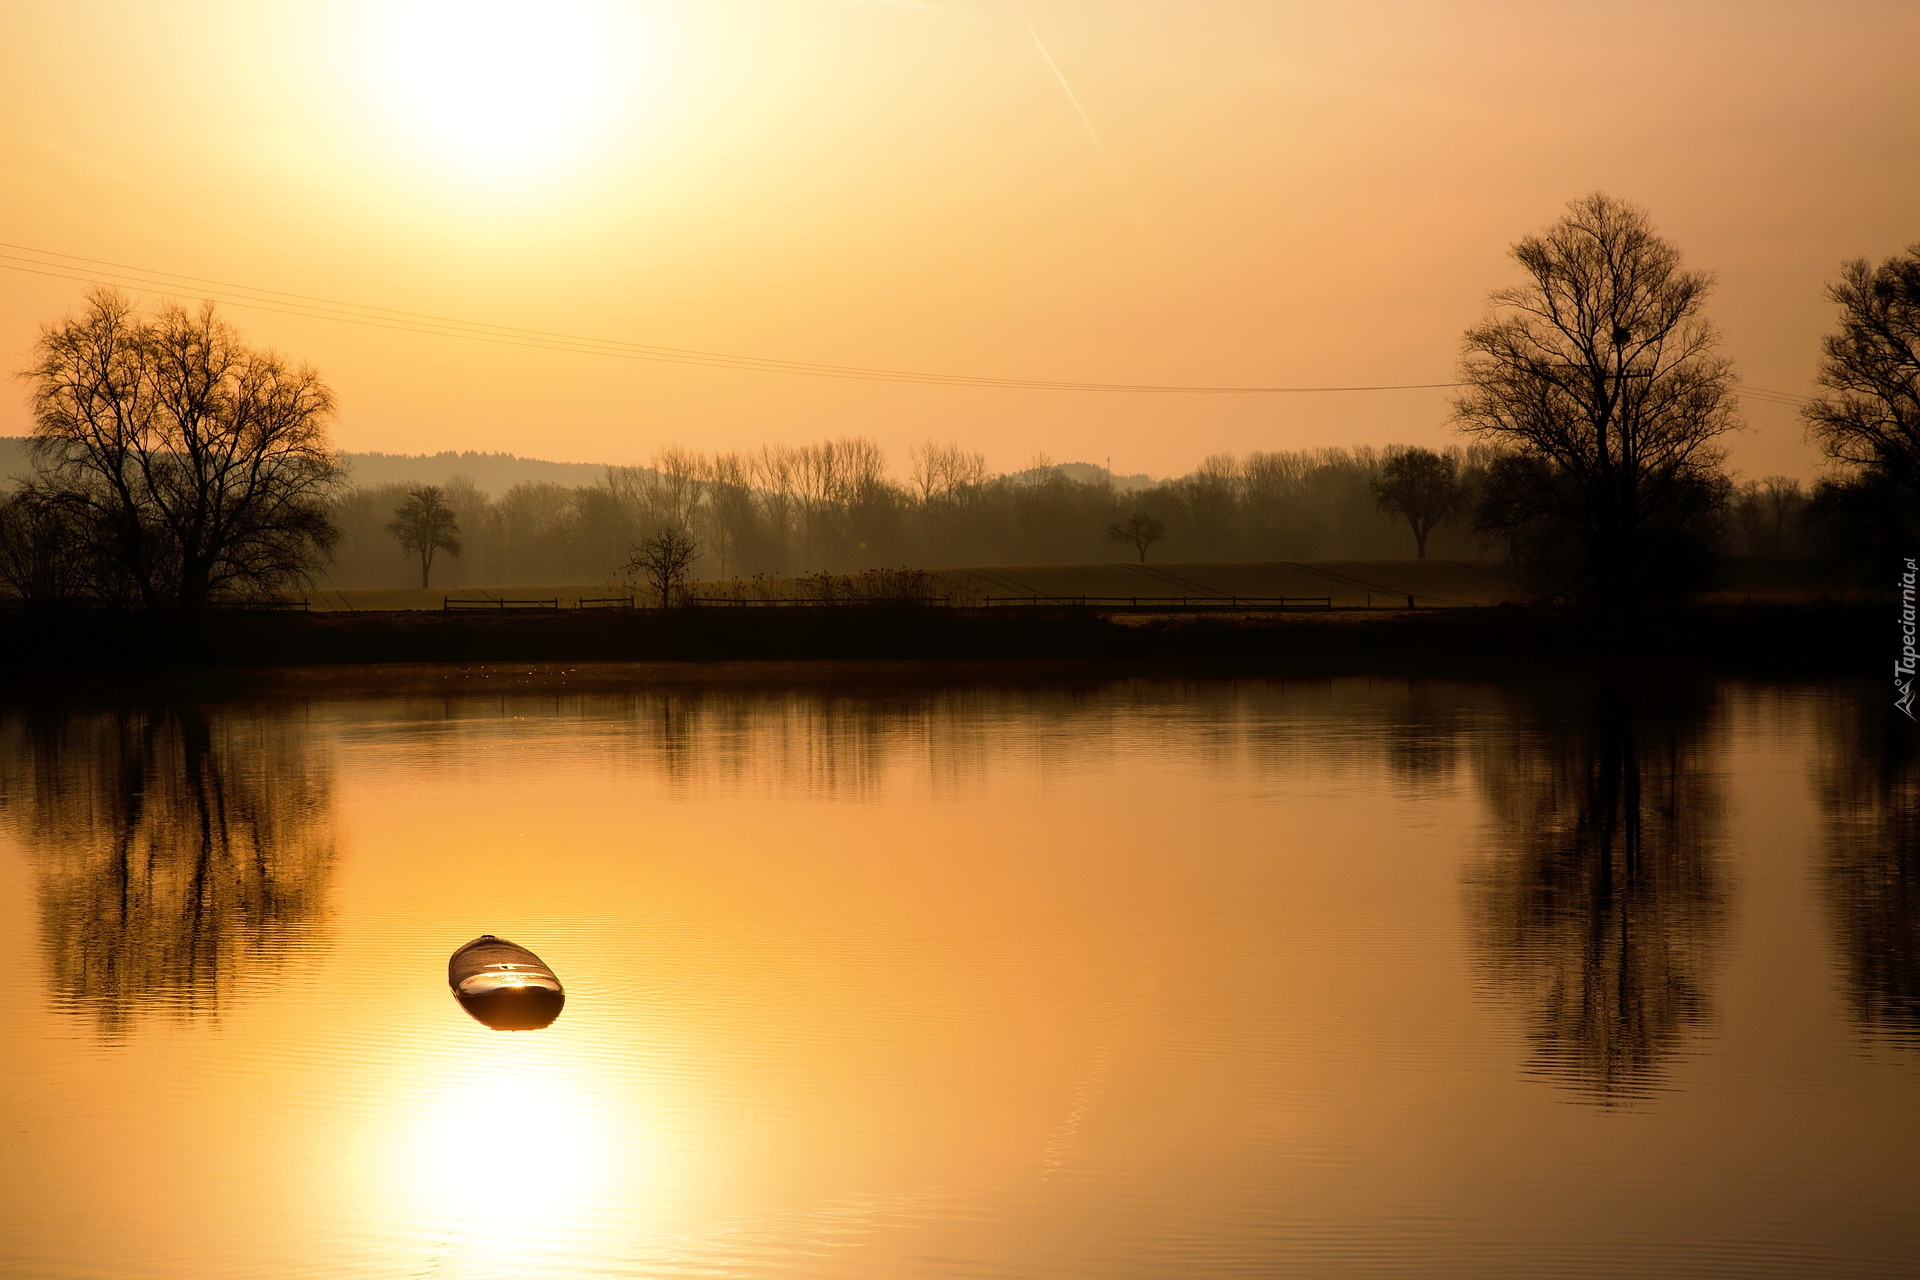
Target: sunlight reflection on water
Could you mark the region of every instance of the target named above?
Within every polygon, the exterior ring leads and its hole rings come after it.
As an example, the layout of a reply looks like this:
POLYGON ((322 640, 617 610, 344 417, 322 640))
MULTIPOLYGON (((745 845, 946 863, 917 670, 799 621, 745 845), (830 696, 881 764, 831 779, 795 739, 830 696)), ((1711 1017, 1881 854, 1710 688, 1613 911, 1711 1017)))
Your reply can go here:
POLYGON ((1918 753, 1870 699, 1839 689, 1500 687, 1359 681, 1301 684, 1134 681, 1090 687, 640 687, 0 713, 0 962, 24 979, 0 990, 0 1037, 17 1103, 0 1143, 0 1273, 55 1276, 1093 1275, 1236 1274, 1902 1274, 1920 1238, 1910 1207, 1920 1190, 1918 753), (446 954, 482 930, 532 945, 567 984, 567 1012, 545 1031, 492 1032, 466 1017, 445 987, 446 954))

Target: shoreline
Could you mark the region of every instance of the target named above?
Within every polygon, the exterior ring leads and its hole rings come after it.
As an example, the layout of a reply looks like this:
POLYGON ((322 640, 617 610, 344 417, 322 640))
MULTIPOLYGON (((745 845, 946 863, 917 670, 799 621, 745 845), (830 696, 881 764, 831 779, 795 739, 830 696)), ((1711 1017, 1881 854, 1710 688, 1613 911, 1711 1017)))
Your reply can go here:
POLYGON ((831 683, 860 665, 875 673, 892 667, 919 680, 1041 674, 1074 680, 1134 674, 1284 676, 1364 675, 1481 678, 1520 674, 1585 676, 1615 671, 1682 671, 1707 675, 1871 676, 1890 637, 1889 605, 1850 602, 1695 604, 1647 613, 1636 620, 1630 643, 1619 642, 1593 618, 1572 609, 1512 605, 1389 613, 1126 619, 1078 609, 964 610, 888 604, 525 614, 384 612, 318 614, 216 610, 187 627, 165 627, 138 615, 92 612, 0 614, 0 649, 11 655, 0 688, 17 696, 55 674, 131 684, 226 675, 257 681, 275 673, 305 672, 302 683, 350 684, 404 670, 451 683, 506 680, 509 669, 572 670, 614 684, 643 674, 692 682, 772 678, 831 683))

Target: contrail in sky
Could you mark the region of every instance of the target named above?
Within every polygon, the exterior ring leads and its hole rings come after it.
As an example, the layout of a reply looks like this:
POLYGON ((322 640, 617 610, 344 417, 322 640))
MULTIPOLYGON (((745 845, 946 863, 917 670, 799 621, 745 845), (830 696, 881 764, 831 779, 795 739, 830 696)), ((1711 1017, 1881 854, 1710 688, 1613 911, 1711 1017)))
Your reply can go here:
POLYGON ((1034 28, 1030 26, 1029 32, 1086 128, 1094 146, 1108 166, 1112 168, 1112 161, 1093 122, 1034 28))

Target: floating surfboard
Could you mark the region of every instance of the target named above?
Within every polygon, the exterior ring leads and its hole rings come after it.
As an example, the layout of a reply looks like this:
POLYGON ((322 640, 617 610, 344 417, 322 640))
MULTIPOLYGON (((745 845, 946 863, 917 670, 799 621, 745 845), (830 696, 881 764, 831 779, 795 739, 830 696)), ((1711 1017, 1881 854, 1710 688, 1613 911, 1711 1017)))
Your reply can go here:
POLYGON ((565 994, 558 977, 536 954, 511 942, 489 934, 478 937, 456 950, 448 962, 448 982, 460 1004, 477 1020, 496 1030, 520 1030, 545 1028, 557 1018, 564 1006, 565 994))

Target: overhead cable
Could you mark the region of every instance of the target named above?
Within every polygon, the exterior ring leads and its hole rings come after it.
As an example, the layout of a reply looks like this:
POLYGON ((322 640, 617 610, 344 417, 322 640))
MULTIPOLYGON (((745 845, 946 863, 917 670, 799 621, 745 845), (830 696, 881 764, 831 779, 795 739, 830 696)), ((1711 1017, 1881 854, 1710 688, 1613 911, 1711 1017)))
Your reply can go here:
MULTIPOLYGON (((1130 383, 969 375, 792 360, 647 344, 461 319, 251 286, 0 242, 0 269, 162 295, 189 292, 224 305, 387 330, 534 349, 722 369, 854 380, 993 389, 1146 394, 1289 394, 1354 393, 1458 389, 1460 382, 1330 385, 1234 385, 1130 383)), ((1807 398, 1742 384, 1737 391, 1743 399, 1798 407, 1807 398)))

